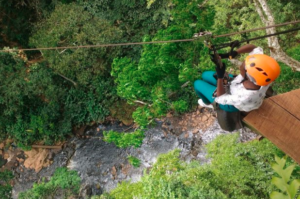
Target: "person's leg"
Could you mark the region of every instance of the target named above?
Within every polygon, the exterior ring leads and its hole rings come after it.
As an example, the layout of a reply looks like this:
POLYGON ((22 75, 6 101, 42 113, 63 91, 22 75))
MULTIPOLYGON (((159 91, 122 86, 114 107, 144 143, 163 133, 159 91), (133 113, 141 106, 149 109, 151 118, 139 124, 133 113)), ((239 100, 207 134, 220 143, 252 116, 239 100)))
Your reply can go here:
MULTIPOLYGON (((217 81, 213 75, 217 72, 214 71, 206 71, 202 73, 202 79, 207 82, 215 86, 217 86, 217 81)), ((232 78, 235 77, 231 74, 228 75, 232 78)))
POLYGON ((217 85, 217 81, 214 77, 213 75, 215 74, 215 71, 206 71, 202 73, 202 79, 206 82, 210 83, 210 84, 215 86, 217 85))
POLYGON ((205 104, 209 104, 213 102, 215 100, 212 97, 212 95, 216 88, 217 87, 210 84, 205 81, 201 80, 196 80, 194 83, 194 88, 196 92, 197 95, 202 99, 205 104))

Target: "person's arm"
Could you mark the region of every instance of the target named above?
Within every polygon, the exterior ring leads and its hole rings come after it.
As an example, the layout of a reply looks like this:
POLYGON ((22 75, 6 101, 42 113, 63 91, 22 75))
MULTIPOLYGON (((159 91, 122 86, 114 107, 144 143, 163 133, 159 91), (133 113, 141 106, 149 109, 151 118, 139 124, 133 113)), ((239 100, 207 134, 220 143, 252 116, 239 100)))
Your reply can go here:
POLYGON ((230 59, 235 58, 238 54, 245 53, 250 53, 254 48, 255 50, 256 46, 251 44, 247 44, 243 46, 236 50, 234 50, 230 52, 221 54, 221 52, 219 55, 222 59, 227 58, 227 59, 230 58, 230 59))
POLYGON ((218 78, 217 81, 217 97, 221 96, 221 95, 225 94, 225 90, 223 82, 223 78, 218 78))
POLYGON ((254 48, 255 50, 256 46, 251 44, 247 44, 243 46, 236 50, 238 54, 245 53, 250 53, 254 48))

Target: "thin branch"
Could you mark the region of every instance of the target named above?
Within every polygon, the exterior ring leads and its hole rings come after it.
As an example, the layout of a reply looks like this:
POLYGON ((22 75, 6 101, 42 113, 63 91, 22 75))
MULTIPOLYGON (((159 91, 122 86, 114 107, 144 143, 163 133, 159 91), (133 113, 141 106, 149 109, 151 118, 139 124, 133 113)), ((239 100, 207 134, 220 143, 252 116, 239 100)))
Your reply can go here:
POLYGON ((198 5, 199 8, 203 8, 205 5, 209 0, 204 0, 206 1, 202 2, 203 3, 198 5))
POLYGON ((138 103, 144 105, 150 106, 149 105, 149 104, 139 100, 136 100, 133 102, 138 103))
POLYGON ((73 83, 75 87, 76 85, 77 87, 77 83, 70 79, 61 74, 57 73, 58 75, 67 80, 73 83))
POLYGON ((181 88, 183 88, 187 86, 189 86, 187 85, 191 82, 189 81, 188 81, 182 85, 181 88))
POLYGON ((58 53, 60 54, 64 53, 67 49, 65 49, 60 52, 58 53))

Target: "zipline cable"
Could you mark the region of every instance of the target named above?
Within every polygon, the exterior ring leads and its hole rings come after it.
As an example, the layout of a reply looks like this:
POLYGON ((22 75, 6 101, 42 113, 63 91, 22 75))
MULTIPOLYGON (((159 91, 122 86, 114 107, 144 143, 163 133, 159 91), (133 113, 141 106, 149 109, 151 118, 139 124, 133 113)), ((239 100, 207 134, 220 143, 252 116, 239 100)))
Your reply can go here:
POLYGON ((255 31, 259 30, 268 29, 270 28, 283 26, 292 24, 296 24, 300 22, 300 20, 297 21, 289 22, 278 24, 273 25, 269 26, 262 27, 248 30, 237 32, 231 33, 220 35, 214 36, 213 38, 223 37, 230 36, 238 34, 241 34, 255 31))
MULTIPOLYGON (((288 30, 275 33, 261 36, 256 37, 243 40, 242 40, 238 42, 243 43, 251 41, 265 38, 278 35, 287 33, 295 31, 300 30, 300 27, 292 29, 290 29, 288 30)), ((225 43, 221 44, 213 45, 215 46, 215 50, 219 50, 223 48, 228 47, 232 44, 230 43, 225 43)))
MULTIPOLYGON (((161 41, 141 42, 121 43, 109 44, 89 45, 75 46, 55 47, 48 47, 34 48, 14 49, 0 50, 0 52, 4 52, 21 51, 30 51, 49 50, 69 49, 89 48, 108 47, 124 46, 135 45, 157 44, 162 43, 169 43, 188 42, 195 41, 195 39, 181 39, 179 40, 173 40, 161 41)), ((237 32, 225 34, 214 36, 211 38, 217 38, 235 35, 254 31, 267 29, 270 28, 283 26, 287 25, 300 23, 300 20, 297 21, 289 22, 263 27, 248 30, 237 32)), ((262 38, 266 38, 263 35, 262 38)))

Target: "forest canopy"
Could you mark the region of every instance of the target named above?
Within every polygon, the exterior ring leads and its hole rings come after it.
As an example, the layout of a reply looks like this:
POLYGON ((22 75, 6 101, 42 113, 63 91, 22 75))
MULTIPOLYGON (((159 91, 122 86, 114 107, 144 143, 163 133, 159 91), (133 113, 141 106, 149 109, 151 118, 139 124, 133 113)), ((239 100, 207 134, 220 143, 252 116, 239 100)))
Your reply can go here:
MULTIPOLYGON (((19 146, 26 147, 36 142, 50 144, 64 139, 71 134, 72 130, 81 126, 107 121, 107 118, 122 119, 129 116, 136 124, 139 131, 145 128, 159 118, 170 112, 178 114, 193 110, 197 105, 197 97, 193 89, 192 83, 201 76, 201 72, 214 68, 208 56, 208 48, 201 42, 196 40, 191 42, 166 43, 142 45, 130 45, 115 47, 61 49, 57 50, 21 51, 0 52, 0 58, 0 108, 0 123, 1 139, 12 137, 19 146)), ((272 11, 270 15, 262 6, 263 0, 245 1, 159 0, 110 1, 106 0, 85 1, 81 0, 60 0, 8 1, 0 0, 1 20, 1 47, 18 48, 59 47, 70 46, 95 45, 111 43, 120 43, 191 39, 195 33, 206 30, 211 31, 215 35, 265 26, 267 17, 274 19, 274 23, 294 21, 300 17, 298 12, 300 5, 297 1, 273 0, 267 2, 267 8, 272 11), (265 19, 259 12, 265 12, 265 19)), ((273 86, 278 94, 299 88, 300 83, 300 74, 291 69, 297 70, 297 63, 293 66, 289 66, 281 59, 282 55, 299 61, 299 32, 293 32, 276 37, 280 46, 279 50, 273 52, 268 39, 257 40, 252 43, 264 48, 266 54, 277 53, 281 62, 282 74, 273 86)), ((247 34, 215 39, 216 43, 226 42, 257 36, 265 35, 267 31, 261 30, 247 34)), ((292 25, 277 28, 277 31, 289 29, 292 25)), ((228 63, 231 68, 236 67, 228 63)), ((222 52, 230 50, 225 48, 222 52)))

